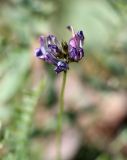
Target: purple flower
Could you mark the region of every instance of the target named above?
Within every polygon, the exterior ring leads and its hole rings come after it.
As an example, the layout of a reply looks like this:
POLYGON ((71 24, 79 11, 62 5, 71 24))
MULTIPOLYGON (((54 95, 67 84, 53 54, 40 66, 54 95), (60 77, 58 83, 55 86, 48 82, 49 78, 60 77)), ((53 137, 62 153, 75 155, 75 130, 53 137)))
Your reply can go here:
POLYGON ((48 48, 53 52, 51 53, 58 57, 60 53, 61 55, 62 52, 62 48, 59 42, 55 36, 53 35, 49 35, 47 38, 48 48))
POLYGON ((72 32, 72 36, 73 36, 70 40, 68 44, 68 50, 69 56, 69 60, 73 62, 77 62, 82 59, 82 58, 84 55, 83 45, 84 41, 84 36, 83 31, 78 31, 80 32, 75 33, 72 26, 68 26, 67 28, 72 32))
POLYGON ((36 58, 37 57, 43 60, 44 60, 44 61, 54 65, 55 67, 55 69, 53 69, 57 72, 55 73, 61 73, 59 72, 66 71, 68 69, 69 69, 68 63, 65 61, 58 58, 58 55, 62 53, 62 51, 60 47, 60 45, 58 41, 55 36, 51 35, 47 36, 49 37, 41 36, 40 39, 40 48, 37 48, 35 51, 36 58))
POLYGON ((60 43, 54 35, 45 36, 41 36, 40 39, 40 48, 37 48, 35 51, 35 55, 40 59, 41 59, 46 62, 54 65, 55 67, 54 69, 56 73, 59 73, 63 71, 67 71, 69 68, 69 63, 72 62, 77 62, 81 60, 84 55, 83 45, 84 41, 84 36, 83 31, 78 31, 80 32, 75 33, 72 26, 68 26, 67 28, 72 32, 72 37, 69 41, 68 43, 64 41, 63 41, 60 43))

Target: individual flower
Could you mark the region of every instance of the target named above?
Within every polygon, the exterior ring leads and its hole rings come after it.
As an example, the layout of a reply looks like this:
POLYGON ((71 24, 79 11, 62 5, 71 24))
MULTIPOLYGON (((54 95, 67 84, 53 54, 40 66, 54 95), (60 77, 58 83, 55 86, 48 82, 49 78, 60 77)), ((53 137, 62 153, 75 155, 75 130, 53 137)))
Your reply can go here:
POLYGON ((80 32, 75 33, 72 26, 68 26, 67 28, 72 32, 72 36, 73 36, 70 40, 68 44, 68 48, 69 60, 73 62, 77 62, 82 59, 82 58, 84 55, 83 45, 84 41, 84 36, 83 31, 78 31, 80 32))
POLYGON ((45 61, 46 62, 47 62, 54 65, 55 67, 55 69, 53 69, 57 72, 55 73, 61 73, 59 72, 66 71, 68 69, 69 69, 67 62, 64 60, 59 59, 58 56, 58 55, 62 53, 59 42, 57 40, 55 36, 51 35, 47 36, 49 37, 43 36, 41 36, 40 39, 40 48, 37 48, 35 51, 35 55, 39 58, 45 61))
POLYGON ((51 53, 55 55, 53 56, 59 57, 60 54, 62 54, 62 48, 59 42, 55 36, 53 35, 49 35, 47 38, 48 48, 53 52, 51 53))
POLYGON ((56 69, 54 69, 57 74, 63 71, 67 71, 69 68, 68 63, 66 63, 66 62, 61 60, 60 62, 59 60, 55 68, 56 69))

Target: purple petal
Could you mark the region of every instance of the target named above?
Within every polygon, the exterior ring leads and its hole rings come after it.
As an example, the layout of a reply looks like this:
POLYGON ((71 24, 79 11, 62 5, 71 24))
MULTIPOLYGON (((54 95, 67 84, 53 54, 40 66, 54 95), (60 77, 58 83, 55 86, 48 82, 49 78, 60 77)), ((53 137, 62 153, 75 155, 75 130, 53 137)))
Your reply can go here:
POLYGON ((48 48, 50 48, 52 52, 56 52, 55 53, 60 51, 58 47, 58 46, 50 44, 49 43, 48 48))
POLYGON ((40 45, 43 46, 45 45, 46 41, 45 42, 45 37, 44 36, 40 36, 40 45))
POLYGON ((39 59, 43 54, 40 48, 37 48, 35 51, 35 57, 36 55, 39 59))
POLYGON ((58 61, 52 54, 47 54, 45 60, 45 61, 54 65, 57 65, 58 61))
POLYGON ((84 55, 84 52, 82 48, 75 48, 70 46, 69 51, 69 59, 72 61, 79 62, 77 61, 81 60, 84 55))
POLYGON ((76 48, 77 46, 77 41, 75 37, 73 38, 69 41, 69 45, 71 45, 71 46, 76 48))
POLYGON ((78 33, 77 31, 77 35, 80 39, 81 40, 83 41, 84 40, 84 36, 83 31, 79 31, 78 33))
POLYGON ((69 68, 68 64, 66 62, 62 61, 58 61, 57 65, 54 70, 55 70, 55 71, 57 74, 63 71, 67 71, 69 68))
POLYGON ((81 47, 79 50, 79 52, 80 58, 79 56, 80 60, 83 56, 84 58, 84 51, 81 47))
POLYGON ((59 46, 60 45, 57 39, 54 35, 49 35, 47 38, 47 43, 49 44, 53 44, 59 46))

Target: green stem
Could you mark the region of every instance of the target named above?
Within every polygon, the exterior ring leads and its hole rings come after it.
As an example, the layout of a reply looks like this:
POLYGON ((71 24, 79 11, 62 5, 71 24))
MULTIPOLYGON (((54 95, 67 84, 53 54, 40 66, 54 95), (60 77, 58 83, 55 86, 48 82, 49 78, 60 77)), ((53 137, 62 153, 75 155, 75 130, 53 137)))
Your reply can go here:
POLYGON ((58 140, 58 149, 57 156, 57 160, 61 160, 62 156, 61 158, 61 152, 62 138, 62 122, 63 118, 64 104, 64 96, 65 86, 66 82, 67 72, 64 72, 63 75, 63 79, 62 86, 61 90, 60 97, 59 101, 60 105, 58 116, 58 131, 57 132, 58 136, 57 134, 58 138, 57 136, 58 140))

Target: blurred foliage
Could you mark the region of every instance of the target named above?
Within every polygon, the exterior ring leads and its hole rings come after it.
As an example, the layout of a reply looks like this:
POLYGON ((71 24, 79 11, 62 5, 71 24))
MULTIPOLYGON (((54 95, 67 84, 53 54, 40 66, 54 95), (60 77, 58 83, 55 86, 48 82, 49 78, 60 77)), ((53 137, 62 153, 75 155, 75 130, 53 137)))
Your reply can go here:
MULTIPOLYGON (((86 40, 85 47, 86 60, 81 62, 80 66, 74 66, 75 71, 81 78, 83 82, 101 90, 123 90, 127 89, 127 20, 127 0, 77 0, 34 0, 36 1, 28 0, 0 0, 0 90, 1 88, 0 97, 0 137, 1 141, 0 146, 0 158, 8 160, 18 160, 37 159, 38 153, 32 154, 29 149, 27 150, 28 143, 32 139, 29 134, 36 131, 31 131, 32 115, 35 109, 38 98, 42 96, 40 91, 34 96, 32 89, 32 61, 31 54, 33 54, 33 49, 36 43, 36 37, 42 34, 55 33, 60 40, 70 38, 68 31, 64 28, 68 25, 73 25, 76 30, 82 29, 85 33, 86 40), (23 99, 27 99, 26 102, 22 102, 23 99), (31 92, 32 96, 26 93, 31 92), (30 155, 29 159, 26 155, 30 155)), ((58 99, 53 86, 56 76, 51 72, 49 67, 45 67, 49 72, 49 85, 45 86, 45 90, 44 99, 44 104, 47 106, 53 106, 58 99)), ((94 150, 91 147, 87 152, 83 152, 84 148, 80 150, 78 158, 82 154, 84 155, 78 160, 84 160, 84 156, 88 160, 90 160, 89 155, 95 155, 96 160, 109 160, 112 158, 108 154, 102 151, 94 150)))

